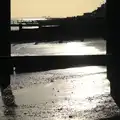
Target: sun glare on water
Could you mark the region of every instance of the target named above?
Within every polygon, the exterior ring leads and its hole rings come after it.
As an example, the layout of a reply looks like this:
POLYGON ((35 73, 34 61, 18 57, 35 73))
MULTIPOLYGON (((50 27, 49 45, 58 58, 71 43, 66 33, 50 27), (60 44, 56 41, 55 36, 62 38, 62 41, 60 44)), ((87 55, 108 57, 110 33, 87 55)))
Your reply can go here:
POLYGON ((97 54, 98 54, 99 50, 94 47, 87 47, 83 44, 82 44, 79 42, 80 43, 76 42, 69 42, 71 43, 66 43, 68 44, 64 45, 63 50, 63 54, 68 55, 84 55, 92 53, 97 54))

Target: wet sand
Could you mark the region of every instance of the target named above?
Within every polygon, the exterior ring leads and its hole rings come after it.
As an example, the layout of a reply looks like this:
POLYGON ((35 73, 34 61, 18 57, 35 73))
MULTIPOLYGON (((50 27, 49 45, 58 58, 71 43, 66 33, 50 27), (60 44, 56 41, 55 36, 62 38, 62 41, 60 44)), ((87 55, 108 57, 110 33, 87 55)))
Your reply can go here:
POLYGON ((11 115, 4 115, 4 108, 1 99, 0 100, 0 120, 55 120, 93 120, 100 119, 113 116, 120 114, 120 111, 116 105, 114 101, 110 95, 110 86, 109 88, 110 83, 109 82, 106 78, 106 68, 104 67, 93 66, 89 67, 79 67, 66 69, 52 70, 51 70, 44 72, 29 73, 12 75, 11 78, 11 84, 16 100, 18 107, 19 108, 13 109, 11 107, 10 111, 15 114, 11 115))

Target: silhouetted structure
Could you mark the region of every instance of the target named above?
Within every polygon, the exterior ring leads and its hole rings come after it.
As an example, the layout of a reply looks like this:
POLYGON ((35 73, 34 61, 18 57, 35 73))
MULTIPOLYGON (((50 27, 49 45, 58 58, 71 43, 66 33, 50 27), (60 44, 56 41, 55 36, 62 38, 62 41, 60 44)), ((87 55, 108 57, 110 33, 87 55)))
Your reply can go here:
POLYGON ((11 55, 10 50, 11 52, 10 47, 10 25, 9 27, 10 23, 10 14, 9 9, 10 1, 8 0, 9 1, 5 1, 1 2, 2 7, 0 7, 1 8, 2 8, 1 12, 2 20, 0 23, 1 24, 0 31, 1 31, 0 38, 1 41, 0 46, 0 84, 2 99, 5 106, 11 106, 15 105, 14 98, 10 85, 10 73, 12 66, 11 68, 10 57, 10 53, 11 55), (2 12, 3 11, 5 12, 2 12))
MULTIPOLYGON (((57 40, 61 42, 65 40, 71 40, 80 39, 82 42, 84 39, 85 38, 101 38, 99 37, 105 38, 105 29, 106 31, 105 24, 105 4, 102 5, 96 10, 90 13, 84 13, 86 14, 82 16, 78 16, 63 18, 57 18, 51 19, 53 18, 43 21, 42 19, 41 21, 39 20, 34 21, 34 23, 32 22, 28 22, 25 24, 23 25, 29 26, 27 25, 33 26, 31 25, 35 26, 36 25, 40 27, 37 29, 21 29, 22 27, 23 26, 19 25, 20 31, 11 31, 11 40, 14 42, 18 42, 24 40, 22 39, 31 40, 36 40, 40 42, 43 41, 53 41, 57 40), (53 27, 52 25, 59 25, 53 27), (47 27, 48 26, 50 27, 47 27)), ((23 24, 23 22, 20 23, 23 24)))
MULTIPOLYGON (((83 41, 83 38, 104 38, 105 34, 105 19, 103 18, 86 18, 82 17, 76 20, 71 19, 67 18, 62 20, 52 21, 46 22, 41 25, 39 25, 39 28, 33 29, 22 29, 21 30, 22 26, 19 26, 20 30, 18 31, 11 31, 11 41, 14 42, 24 42, 23 40, 28 40, 25 42, 33 41, 40 41, 38 42, 45 41, 51 41, 62 40, 60 41, 69 40, 73 40, 78 39, 82 41, 83 41), (59 25, 57 26, 51 26, 47 27, 47 24, 54 25, 59 25)), ((37 24, 32 25, 28 24, 30 25, 22 25, 25 26, 37 26, 37 24)))
POLYGON ((107 11, 107 15, 106 13, 107 22, 106 22, 108 27, 107 32, 107 54, 111 55, 111 58, 109 59, 107 68, 108 74, 108 78, 110 81, 111 94, 118 106, 120 107, 120 78, 120 49, 119 42, 120 38, 119 29, 120 25, 119 27, 120 18, 119 20, 119 13, 117 5, 116 7, 117 1, 111 0, 107 0, 107 6, 106 4, 107 11))
POLYGON ((103 4, 95 10, 93 12, 89 13, 84 13, 84 15, 82 16, 89 17, 97 17, 95 18, 99 17, 103 17, 104 19, 106 12, 106 3, 103 4))

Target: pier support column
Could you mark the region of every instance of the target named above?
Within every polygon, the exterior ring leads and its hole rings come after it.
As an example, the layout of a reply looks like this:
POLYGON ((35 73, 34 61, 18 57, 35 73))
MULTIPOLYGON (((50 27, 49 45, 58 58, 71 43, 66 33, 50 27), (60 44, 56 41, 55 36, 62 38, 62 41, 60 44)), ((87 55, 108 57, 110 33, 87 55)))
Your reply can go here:
POLYGON ((119 45, 120 37, 119 29, 120 27, 119 22, 120 20, 119 15, 119 11, 116 5, 120 3, 116 3, 118 2, 114 0, 107 0, 106 10, 107 20, 108 18, 107 23, 107 54, 111 55, 111 57, 108 61, 107 70, 107 75, 110 82, 111 95, 116 103, 119 107, 120 109, 120 43, 119 45))
POLYGON ((0 33, 1 31, 0 36, 0 85, 1 93, 4 105, 6 106, 8 105, 12 105, 14 104, 10 104, 13 102, 10 103, 10 100, 14 101, 14 99, 9 98, 8 95, 9 95, 13 98, 14 98, 12 92, 10 85, 10 77, 11 67, 10 58, 11 54, 10 50, 11 52, 10 45, 10 0, 5 0, 3 1, 2 1, 0 5, 1 5, 0 9, 1 15, 2 16, 0 20, 0 33))
POLYGON ((10 70, 9 66, 10 50, 10 38, 9 40, 10 36, 10 1, 8 0, 6 1, 1 2, 1 10, 0 10, 2 18, 0 20, 0 29, 1 33, 0 34, 0 83, 4 84, 4 87, 7 87, 9 85, 10 81, 10 77, 7 76, 10 76, 9 71, 10 70), (8 59, 4 61, 5 60, 1 60, 4 59, 4 58, 8 59))

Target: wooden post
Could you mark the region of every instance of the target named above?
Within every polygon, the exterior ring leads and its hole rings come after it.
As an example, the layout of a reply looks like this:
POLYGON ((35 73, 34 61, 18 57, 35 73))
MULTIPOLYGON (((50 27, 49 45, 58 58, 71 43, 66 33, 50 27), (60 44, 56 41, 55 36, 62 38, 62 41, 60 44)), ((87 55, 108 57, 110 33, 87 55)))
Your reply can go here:
POLYGON ((22 24, 19 24, 19 31, 23 30, 22 29, 22 24))
POLYGON ((41 29, 41 25, 39 23, 39 29, 41 29))

